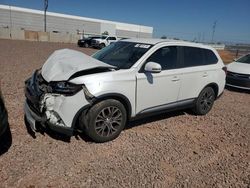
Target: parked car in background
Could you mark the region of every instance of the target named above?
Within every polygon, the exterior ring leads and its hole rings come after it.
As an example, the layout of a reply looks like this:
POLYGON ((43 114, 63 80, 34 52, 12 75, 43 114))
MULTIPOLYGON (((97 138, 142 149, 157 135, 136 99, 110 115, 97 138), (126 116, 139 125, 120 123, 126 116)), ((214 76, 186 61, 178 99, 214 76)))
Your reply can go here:
POLYGON ((237 88, 250 90, 250 54, 248 54, 244 56, 227 65, 228 73, 227 71, 226 85, 228 86, 237 88))
POLYGON ((86 47, 91 47, 91 43, 93 39, 98 39, 102 37, 100 36, 89 36, 91 37, 80 39, 78 41, 78 45, 79 47, 83 47, 88 48, 86 47))
MULTIPOLYGON (((4 134, 8 127, 8 119, 7 110, 6 110, 4 102, 1 91, 1 87, 0 90, 0 139, 3 134, 4 134)), ((2 144, 1 142, 0 144, 2 144)))
POLYGON ((97 142, 105 142, 115 139, 121 132, 129 120, 143 116, 178 109, 191 108, 196 114, 201 115, 207 114, 211 109, 216 98, 223 93, 225 84, 226 72, 225 67, 218 53, 211 47, 199 44, 178 41, 155 39, 127 39, 113 43, 109 46, 97 52, 91 57, 77 51, 66 49, 55 51, 48 59, 43 66, 41 70, 37 70, 26 82, 26 91, 25 114, 28 121, 33 130, 37 130, 37 126, 36 122, 40 122, 42 126, 49 127, 59 132, 71 135, 74 131, 78 130, 85 131, 90 138, 97 142))
POLYGON ((93 39, 91 45, 93 47, 102 49, 103 48, 111 44, 112 44, 112 43, 117 41, 117 37, 113 36, 109 36, 103 35, 102 37, 97 39, 93 39))

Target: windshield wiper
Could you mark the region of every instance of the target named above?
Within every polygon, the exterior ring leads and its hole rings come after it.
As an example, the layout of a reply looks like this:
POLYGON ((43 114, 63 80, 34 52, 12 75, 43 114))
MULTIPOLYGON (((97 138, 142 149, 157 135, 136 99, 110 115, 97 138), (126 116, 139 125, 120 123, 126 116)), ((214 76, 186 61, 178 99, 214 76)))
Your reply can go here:
POLYGON ((113 66, 113 67, 109 69, 114 70, 118 70, 121 69, 116 66, 113 66))

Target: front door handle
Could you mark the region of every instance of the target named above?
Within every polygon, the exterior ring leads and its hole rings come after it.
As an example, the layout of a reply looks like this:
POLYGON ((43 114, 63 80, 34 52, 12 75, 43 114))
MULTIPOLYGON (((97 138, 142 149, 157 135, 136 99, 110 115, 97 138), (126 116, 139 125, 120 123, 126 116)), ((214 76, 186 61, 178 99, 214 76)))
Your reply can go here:
POLYGON ((180 78, 176 76, 175 76, 172 78, 172 82, 173 80, 175 82, 180 80, 180 78))

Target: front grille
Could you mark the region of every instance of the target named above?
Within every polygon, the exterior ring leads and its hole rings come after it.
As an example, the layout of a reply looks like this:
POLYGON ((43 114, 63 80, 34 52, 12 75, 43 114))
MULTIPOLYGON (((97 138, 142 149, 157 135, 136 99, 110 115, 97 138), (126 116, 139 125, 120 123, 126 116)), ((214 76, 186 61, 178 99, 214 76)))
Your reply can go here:
POLYGON ((227 71, 229 72, 227 72, 226 83, 228 85, 242 87, 246 88, 250 88, 250 74, 244 74, 227 71))
POLYGON ((236 73, 228 71, 227 74, 227 76, 238 78, 250 79, 250 74, 244 74, 236 73))

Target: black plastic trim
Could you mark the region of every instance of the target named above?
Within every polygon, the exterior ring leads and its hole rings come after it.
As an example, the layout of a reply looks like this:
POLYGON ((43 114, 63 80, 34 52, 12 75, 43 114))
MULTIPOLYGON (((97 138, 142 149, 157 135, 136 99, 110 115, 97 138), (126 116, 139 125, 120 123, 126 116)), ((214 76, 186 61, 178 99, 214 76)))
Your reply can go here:
POLYGON ((181 110, 191 108, 194 106, 196 98, 191 98, 193 99, 189 99, 181 101, 170 103, 158 106, 157 107, 163 107, 161 108, 155 109, 156 107, 153 107, 150 111, 146 111, 144 110, 137 114, 135 117, 131 118, 131 120, 135 120, 140 119, 142 118, 151 116, 163 113, 168 112, 179 110, 181 110))
POLYGON ((226 85, 227 85, 231 86, 230 85, 238 87, 250 88, 250 80, 249 78, 245 78, 232 76, 227 75, 226 80, 226 85))
POLYGON ((72 136, 74 131, 74 129, 72 128, 64 127, 53 125, 48 124, 48 127, 52 130, 57 132, 60 133, 64 134, 68 136, 72 136))
POLYGON ((83 111, 91 107, 91 104, 87 105, 83 107, 79 110, 78 111, 75 115, 73 119, 72 124, 71 126, 72 130, 76 130, 75 127, 76 129, 77 122, 80 115, 83 111))
POLYGON ((184 108, 190 106, 192 106, 194 104, 195 98, 190 98, 192 99, 188 99, 180 101, 169 103, 153 107, 145 109, 138 113, 139 114, 149 113, 153 113, 158 111, 162 111, 174 109, 184 108))

